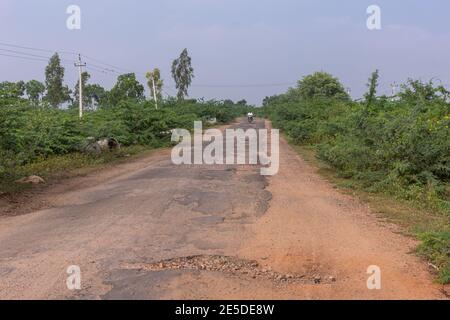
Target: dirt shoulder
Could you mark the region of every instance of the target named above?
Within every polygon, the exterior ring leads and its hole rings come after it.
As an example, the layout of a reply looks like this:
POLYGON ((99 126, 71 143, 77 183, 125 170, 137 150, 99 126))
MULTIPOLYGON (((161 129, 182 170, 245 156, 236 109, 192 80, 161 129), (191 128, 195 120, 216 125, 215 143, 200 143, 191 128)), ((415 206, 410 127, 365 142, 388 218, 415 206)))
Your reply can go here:
MULTIPOLYGON (((397 226, 379 220, 370 208, 350 195, 342 194, 317 173, 317 169, 305 162, 285 140, 280 140, 280 172, 272 177, 262 177, 257 166, 224 165, 176 166, 170 161, 170 150, 157 150, 150 155, 48 186, 30 197, 28 203, 21 203, 13 212, 31 213, 14 217, 0 217, 0 298, 83 299, 446 299, 443 286, 435 284, 425 262, 409 252, 417 245, 413 239, 400 234, 397 226), (67 268, 76 264, 82 271, 82 291, 68 291, 66 286, 67 268), (368 267, 376 265, 381 269, 381 290, 367 289, 368 267)), ((263 128, 264 122, 258 120, 253 126, 263 128)), ((242 121, 239 126, 246 129, 250 125, 242 121)))
POLYGON ((317 299, 445 299, 444 289, 449 288, 434 283, 434 279, 425 262, 411 253, 417 244, 412 238, 401 235, 397 226, 380 220, 367 205, 348 195, 342 194, 328 182, 317 174, 317 170, 302 159, 283 138, 280 147, 280 170, 278 174, 268 179, 268 189, 272 194, 269 211, 253 227, 254 236, 240 254, 251 259, 263 259, 264 263, 283 273, 302 274, 324 280, 336 280, 331 283, 315 286, 298 288, 298 298, 317 299), (367 270, 372 264, 381 268, 382 290, 368 290, 366 283, 368 278, 367 270))

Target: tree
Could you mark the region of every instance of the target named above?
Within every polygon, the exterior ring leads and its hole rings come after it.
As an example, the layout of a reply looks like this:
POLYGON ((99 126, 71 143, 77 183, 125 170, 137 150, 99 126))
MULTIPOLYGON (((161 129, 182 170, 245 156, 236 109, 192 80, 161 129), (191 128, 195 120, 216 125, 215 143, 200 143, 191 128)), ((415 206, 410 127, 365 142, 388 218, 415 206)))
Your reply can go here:
POLYGON ((234 104, 234 102, 230 99, 225 99, 223 102, 224 105, 227 106, 233 106, 234 104))
POLYGON ((144 92, 144 87, 137 81, 134 73, 130 73, 128 74, 124 74, 119 76, 115 85, 111 90, 109 96, 110 103, 114 105, 123 100, 128 99, 132 99, 137 101, 141 101, 145 99, 144 92))
POLYGON ((152 71, 147 73, 145 78, 149 79, 147 83, 150 90, 151 96, 153 98, 154 98, 156 94, 156 97, 159 101, 162 97, 162 93, 163 81, 161 78, 160 69, 156 68, 152 71), (156 93, 155 92, 154 93, 153 83, 154 81, 154 85, 156 93))
POLYGON ((25 82, 23 81, 19 81, 15 83, 17 91, 19 97, 22 97, 25 93, 25 82))
POLYGON ((339 99, 348 100, 349 96, 346 92, 343 86, 338 79, 329 74, 325 72, 318 72, 307 76, 298 82, 297 90, 300 95, 305 98, 311 98, 320 97, 335 98, 339 99))
POLYGON ((378 86, 379 72, 380 71, 376 70, 371 74, 371 76, 367 85, 369 89, 369 91, 365 94, 365 98, 367 107, 369 107, 373 102, 376 98, 377 88, 378 86))
POLYGON ((50 59, 49 63, 45 71, 45 82, 47 93, 45 100, 49 102, 54 108, 58 108, 60 104, 70 100, 70 91, 67 87, 63 85, 64 71, 64 67, 61 66, 61 62, 58 54, 56 52, 50 59))
POLYGON ((45 86, 42 82, 35 80, 29 80, 25 85, 25 90, 29 100, 35 103, 38 103, 41 99, 45 92, 45 86))
MULTIPOLYGON (((98 84, 87 84, 91 76, 88 72, 83 72, 81 77, 82 81, 83 99, 83 106, 85 110, 94 110, 98 105, 106 100, 106 90, 98 84)), ((74 107, 78 107, 79 103, 79 79, 75 85, 74 92, 74 107)))
POLYGON ((287 95, 275 95, 273 96, 266 96, 263 100, 263 107, 268 106, 272 104, 274 104, 281 99, 287 95))
POLYGON ((87 84, 84 90, 87 99, 86 108, 87 109, 89 110, 93 110, 97 108, 97 107, 105 102, 107 94, 106 90, 104 88, 97 84, 87 84))
POLYGON ((18 99, 24 95, 25 89, 25 85, 23 81, 15 82, 14 82, 5 81, 0 83, 0 98, 5 99, 18 99))
POLYGON ((177 97, 180 99, 184 99, 185 96, 188 96, 188 88, 192 82, 192 78, 194 78, 194 73, 193 75, 194 70, 191 65, 191 59, 188 54, 187 49, 184 49, 181 53, 179 58, 174 60, 172 64, 172 75, 176 84, 176 88, 178 89, 177 97))
POLYGON ((369 117, 372 111, 371 105, 376 101, 376 97, 379 75, 379 71, 375 70, 372 74, 367 85, 369 91, 364 95, 365 99, 365 103, 362 108, 358 120, 358 127, 363 135, 367 135, 366 130, 369 117))
POLYGON ((436 99, 439 97, 443 98, 445 102, 449 93, 442 85, 436 88, 431 80, 425 83, 419 80, 408 79, 407 83, 402 85, 403 92, 398 93, 400 98, 406 101, 410 104, 414 104, 418 101, 431 101, 436 99))

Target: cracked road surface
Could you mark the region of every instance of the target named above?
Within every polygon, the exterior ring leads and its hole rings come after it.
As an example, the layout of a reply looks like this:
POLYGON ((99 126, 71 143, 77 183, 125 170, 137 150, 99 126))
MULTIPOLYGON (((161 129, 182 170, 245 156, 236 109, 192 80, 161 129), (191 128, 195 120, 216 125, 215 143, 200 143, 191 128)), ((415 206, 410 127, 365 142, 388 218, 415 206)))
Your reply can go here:
MULTIPOLYGON (((408 253, 415 246, 412 240, 398 234, 394 227, 377 220, 367 207, 349 196, 340 194, 295 153, 282 138, 280 145, 280 170, 278 174, 267 178, 260 175, 259 167, 247 165, 173 165, 170 159, 170 150, 157 151, 150 156, 49 187, 30 202, 29 209, 16 216, 0 216, 0 299, 357 299, 445 298, 427 270, 426 263, 408 253), (367 268, 371 265, 380 266, 382 274, 382 290, 367 290, 367 268), (67 268, 76 264, 81 270, 81 290, 69 291, 66 286, 67 268)), ((259 120, 252 124, 241 121, 232 126, 243 128, 263 128, 270 123, 259 120)))

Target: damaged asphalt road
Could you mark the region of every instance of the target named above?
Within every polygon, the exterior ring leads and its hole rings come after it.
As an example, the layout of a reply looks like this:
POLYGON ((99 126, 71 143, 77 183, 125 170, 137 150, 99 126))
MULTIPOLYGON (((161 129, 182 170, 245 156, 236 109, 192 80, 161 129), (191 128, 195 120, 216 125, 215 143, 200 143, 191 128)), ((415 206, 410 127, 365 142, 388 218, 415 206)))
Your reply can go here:
MULTIPOLYGON (((182 274, 191 270, 145 272, 121 268, 126 263, 150 263, 174 258, 201 255, 233 256, 239 249, 242 243, 249 235, 246 226, 252 223, 266 211, 271 194, 265 190, 266 184, 265 178, 259 174, 259 166, 217 165, 173 165, 168 154, 156 163, 127 175, 117 177, 103 184, 73 191, 67 196, 67 200, 57 207, 14 218, 6 218, 0 221, 0 298, 80 298, 84 299, 115 298, 131 298, 154 299, 170 296, 164 288, 182 274), (66 270, 69 265, 76 265, 80 267, 82 278, 82 290, 69 291, 65 284, 66 270)), ((264 121, 258 121, 254 124, 240 123, 239 127, 264 128, 264 121)))
MULTIPOLYGON (((398 232, 398 228, 379 219, 367 205, 353 196, 342 193, 317 173, 317 169, 302 159, 285 140, 280 138, 280 171, 274 176, 262 177, 259 165, 174 165, 171 161, 171 150, 159 150, 148 156, 58 184, 43 191, 39 198, 29 198, 30 204, 22 209, 12 206, 12 215, 0 216, 0 299, 392 299, 446 299, 443 288, 434 282, 426 262, 411 254, 417 243, 398 232), (379 266, 382 273, 381 290, 368 290, 368 266, 379 266), (69 266, 78 266, 81 273, 80 290, 69 290, 66 281, 71 278, 67 271, 69 266)), ((259 120, 252 124, 242 120, 232 126, 245 129, 270 127, 270 123, 259 120)))

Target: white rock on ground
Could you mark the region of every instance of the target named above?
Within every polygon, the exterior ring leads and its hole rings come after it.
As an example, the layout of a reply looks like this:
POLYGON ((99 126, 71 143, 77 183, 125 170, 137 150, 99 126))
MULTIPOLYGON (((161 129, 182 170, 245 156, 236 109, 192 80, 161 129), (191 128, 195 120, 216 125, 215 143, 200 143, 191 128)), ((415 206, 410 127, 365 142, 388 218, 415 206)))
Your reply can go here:
POLYGON ((45 183, 45 181, 44 179, 40 177, 35 175, 30 175, 32 176, 26 177, 16 181, 17 183, 28 184, 38 184, 45 183))

